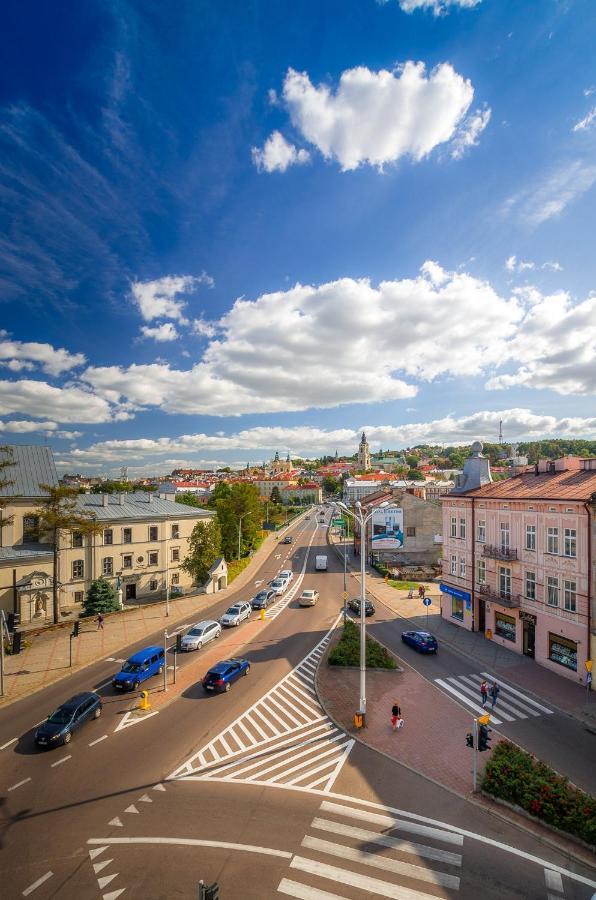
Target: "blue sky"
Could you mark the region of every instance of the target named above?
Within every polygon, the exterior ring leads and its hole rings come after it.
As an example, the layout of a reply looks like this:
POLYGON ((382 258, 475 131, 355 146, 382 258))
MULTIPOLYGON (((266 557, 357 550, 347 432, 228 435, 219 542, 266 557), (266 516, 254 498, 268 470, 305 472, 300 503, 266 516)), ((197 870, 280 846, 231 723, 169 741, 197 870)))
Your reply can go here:
POLYGON ((331 0, 220 2, 36 2, 5 8, 0 43, 4 76, 0 84, 0 441, 50 443, 66 471, 166 471, 173 466, 261 461, 277 449, 307 456, 355 450, 358 430, 366 428, 374 448, 495 438, 502 417, 506 437, 596 436, 596 276, 594 262, 596 171, 596 8, 591 0, 331 0))

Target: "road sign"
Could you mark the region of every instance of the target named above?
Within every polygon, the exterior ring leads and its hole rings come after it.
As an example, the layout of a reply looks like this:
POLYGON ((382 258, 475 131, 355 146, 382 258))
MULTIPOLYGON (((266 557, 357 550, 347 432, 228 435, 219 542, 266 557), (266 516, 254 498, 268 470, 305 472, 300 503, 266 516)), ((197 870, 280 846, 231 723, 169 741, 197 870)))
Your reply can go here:
POLYGON ((431 598, 427 597, 426 596, 423 600, 423 604, 427 607, 431 605, 432 601, 431 602, 431 598))
POLYGON ((345 590, 343 593, 343 599, 346 600, 348 596, 348 594, 345 590))
POLYGON ((593 665, 592 660, 586 660, 585 663, 585 669, 589 672, 593 671, 592 670, 593 665))
POLYGON ((331 524, 334 526, 341 527, 345 526, 346 522, 343 518, 340 518, 336 519, 332 519, 331 524))

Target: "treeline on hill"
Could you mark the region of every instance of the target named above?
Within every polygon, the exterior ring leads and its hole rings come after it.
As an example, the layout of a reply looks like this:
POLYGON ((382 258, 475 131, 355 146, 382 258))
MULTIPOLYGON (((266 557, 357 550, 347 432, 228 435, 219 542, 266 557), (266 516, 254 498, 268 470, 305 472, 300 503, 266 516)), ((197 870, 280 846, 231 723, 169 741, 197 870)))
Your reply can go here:
MULTIPOLYGON (((528 456, 529 463, 534 463, 540 459, 555 459, 566 455, 587 457, 596 456, 596 441, 584 439, 552 439, 548 440, 517 442, 518 455, 528 456)), ((408 449, 406 458, 409 465, 413 464, 415 458, 429 460, 436 464, 438 468, 462 468, 465 460, 471 453, 471 445, 457 446, 418 445, 408 449)), ((503 463, 503 458, 508 455, 510 445, 497 443, 483 442, 483 453, 490 459, 491 465, 497 466, 503 463)))

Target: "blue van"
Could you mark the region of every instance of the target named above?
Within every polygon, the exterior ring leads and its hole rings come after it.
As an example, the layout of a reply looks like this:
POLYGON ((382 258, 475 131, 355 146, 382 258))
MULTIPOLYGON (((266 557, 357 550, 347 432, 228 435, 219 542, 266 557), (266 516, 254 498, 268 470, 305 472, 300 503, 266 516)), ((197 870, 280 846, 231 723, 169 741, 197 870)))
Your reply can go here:
POLYGON ((165 660, 164 647, 154 646, 142 650, 131 656, 123 666, 121 670, 112 680, 113 687, 118 690, 136 690, 142 682, 157 674, 162 674, 164 670, 165 660))

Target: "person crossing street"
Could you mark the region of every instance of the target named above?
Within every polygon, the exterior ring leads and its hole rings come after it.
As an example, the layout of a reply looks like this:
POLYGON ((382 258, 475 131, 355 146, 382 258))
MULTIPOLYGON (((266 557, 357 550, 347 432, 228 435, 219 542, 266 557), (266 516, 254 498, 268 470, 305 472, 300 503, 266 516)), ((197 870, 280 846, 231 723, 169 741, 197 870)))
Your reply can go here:
POLYGON ((500 688, 495 680, 493 682, 490 689, 490 693, 492 708, 494 709, 496 705, 499 693, 500 693, 500 688))
POLYGON ((483 680, 480 686, 480 690, 483 708, 486 704, 488 699, 488 695, 489 689, 487 681, 483 680))

